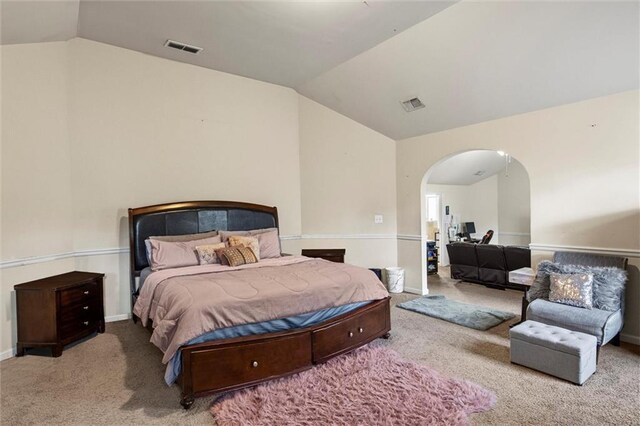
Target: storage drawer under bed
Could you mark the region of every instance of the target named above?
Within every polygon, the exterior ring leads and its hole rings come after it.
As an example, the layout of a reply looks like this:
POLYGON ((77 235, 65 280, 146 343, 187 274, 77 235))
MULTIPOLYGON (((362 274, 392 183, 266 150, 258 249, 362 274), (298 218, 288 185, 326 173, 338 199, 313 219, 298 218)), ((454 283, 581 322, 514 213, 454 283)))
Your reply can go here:
POLYGON ((313 348, 313 359, 314 363, 322 362, 327 359, 360 346, 365 343, 378 337, 388 330, 388 325, 385 319, 388 314, 389 307, 388 303, 383 303, 359 313, 343 321, 338 322, 316 330, 312 332, 313 348))
MULTIPOLYGON (((215 390, 220 391, 234 388, 240 383, 245 385, 258 382, 285 374, 310 368, 312 364, 310 333, 301 333, 296 335, 286 336, 268 341, 249 343, 241 345, 190 351, 190 370, 198 373, 192 375, 192 392, 196 393, 215 390)), ((183 352, 183 362, 188 363, 183 352)), ((191 373, 183 369, 183 375, 191 373)))

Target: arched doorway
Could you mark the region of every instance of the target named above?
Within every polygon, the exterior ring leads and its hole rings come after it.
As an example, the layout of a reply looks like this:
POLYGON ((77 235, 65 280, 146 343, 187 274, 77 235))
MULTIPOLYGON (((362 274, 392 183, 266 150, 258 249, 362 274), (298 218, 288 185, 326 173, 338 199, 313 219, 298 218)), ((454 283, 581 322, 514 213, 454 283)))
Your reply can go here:
POLYGON ((523 165, 505 151, 479 150, 463 151, 444 157, 427 170, 422 180, 420 189, 421 205, 421 246, 422 294, 429 294, 428 278, 434 273, 446 275, 448 271, 448 258, 445 244, 462 239, 479 240, 489 230, 493 231, 492 244, 529 246, 530 240, 530 183, 528 173, 523 165), (434 240, 437 247, 437 266, 434 271, 434 240))

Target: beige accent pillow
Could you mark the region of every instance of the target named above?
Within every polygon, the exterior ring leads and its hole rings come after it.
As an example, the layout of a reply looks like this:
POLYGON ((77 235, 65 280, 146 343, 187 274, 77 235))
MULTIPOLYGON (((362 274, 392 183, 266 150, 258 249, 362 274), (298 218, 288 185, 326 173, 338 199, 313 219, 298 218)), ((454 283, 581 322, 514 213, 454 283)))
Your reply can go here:
POLYGON ((245 264, 256 263, 257 259, 252 249, 244 246, 237 246, 221 249, 216 251, 216 255, 220 258, 222 264, 231 266, 233 267, 245 264))
POLYGON ((177 242, 163 241, 155 239, 150 239, 151 249, 151 269, 155 271, 164 269, 198 265, 199 261, 195 247, 200 246, 221 243, 221 236, 189 241, 181 241, 177 242))
POLYGON ((222 241, 226 242, 230 236, 253 236, 257 238, 260 246, 260 257, 261 259, 281 257, 281 250, 280 241, 277 228, 263 228, 265 229, 260 229, 248 231, 219 231, 219 235, 222 237, 222 241))
POLYGON ((219 259, 216 254, 216 250, 222 249, 226 247, 225 243, 219 242, 221 243, 205 245, 197 246, 194 248, 196 249, 200 265, 221 263, 219 259))
POLYGON ((230 247, 242 246, 250 248, 254 253, 258 262, 260 259, 260 247, 259 243, 258 238, 249 236, 243 236, 233 235, 228 238, 228 243, 230 247))

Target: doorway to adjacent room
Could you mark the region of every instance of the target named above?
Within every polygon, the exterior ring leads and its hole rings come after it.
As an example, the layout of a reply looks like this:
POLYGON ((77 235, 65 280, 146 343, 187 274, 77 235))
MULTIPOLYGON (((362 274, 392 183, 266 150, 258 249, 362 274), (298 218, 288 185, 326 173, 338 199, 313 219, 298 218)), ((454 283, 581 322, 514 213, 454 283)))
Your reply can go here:
POLYGON ((424 175, 421 188, 422 210, 422 294, 428 293, 428 276, 436 274, 448 274, 450 261, 447 250, 447 244, 458 241, 477 243, 486 242, 490 244, 528 246, 530 242, 530 186, 528 173, 522 164, 505 152, 489 150, 471 150, 452 155, 443 159, 430 168, 424 175))

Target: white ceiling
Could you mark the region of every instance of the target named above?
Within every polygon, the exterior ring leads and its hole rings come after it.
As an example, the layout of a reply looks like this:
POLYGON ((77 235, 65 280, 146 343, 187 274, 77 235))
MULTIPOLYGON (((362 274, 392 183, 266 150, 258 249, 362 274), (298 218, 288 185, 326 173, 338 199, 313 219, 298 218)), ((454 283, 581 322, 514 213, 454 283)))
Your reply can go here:
POLYGON ((75 37, 77 33, 79 5, 79 0, 69 1, 32 1, 28 0, 18 1, 9 1, 1 0, 0 5, 0 40, 2 44, 36 43, 40 42, 63 41, 75 37))
POLYGON ((298 88, 301 93, 365 125, 397 140, 638 88, 639 84, 639 3, 554 1, 522 2, 465 2, 449 7, 440 13, 310 81, 298 88), (419 97, 427 107, 407 114, 398 102, 415 96, 419 97))
POLYGON ((77 36, 175 60, 287 86, 395 140, 633 89, 639 89, 640 2, 593 2, 467 1, 457 2, 411 1, 260 1, 106 1, 102 0, 60 1, 2 1, 1 44, 65 40, 77 36), (168 38, 205 48, 201 54, 195 56, 162 47, 168 38), (407 114, 399 102, 418 95, 427 107, 407 114))
POLYGON ((496 151, 482 150, 474 150, 455 155, 443 161, 435 166, 428 177, 427 184, 434 184, 459 185, 471 185, 494 175, 505 169, 506 165, 506 157, 499 155, 496 151), (475 174, 479 171, 485 172, 480 175, 475 174))

